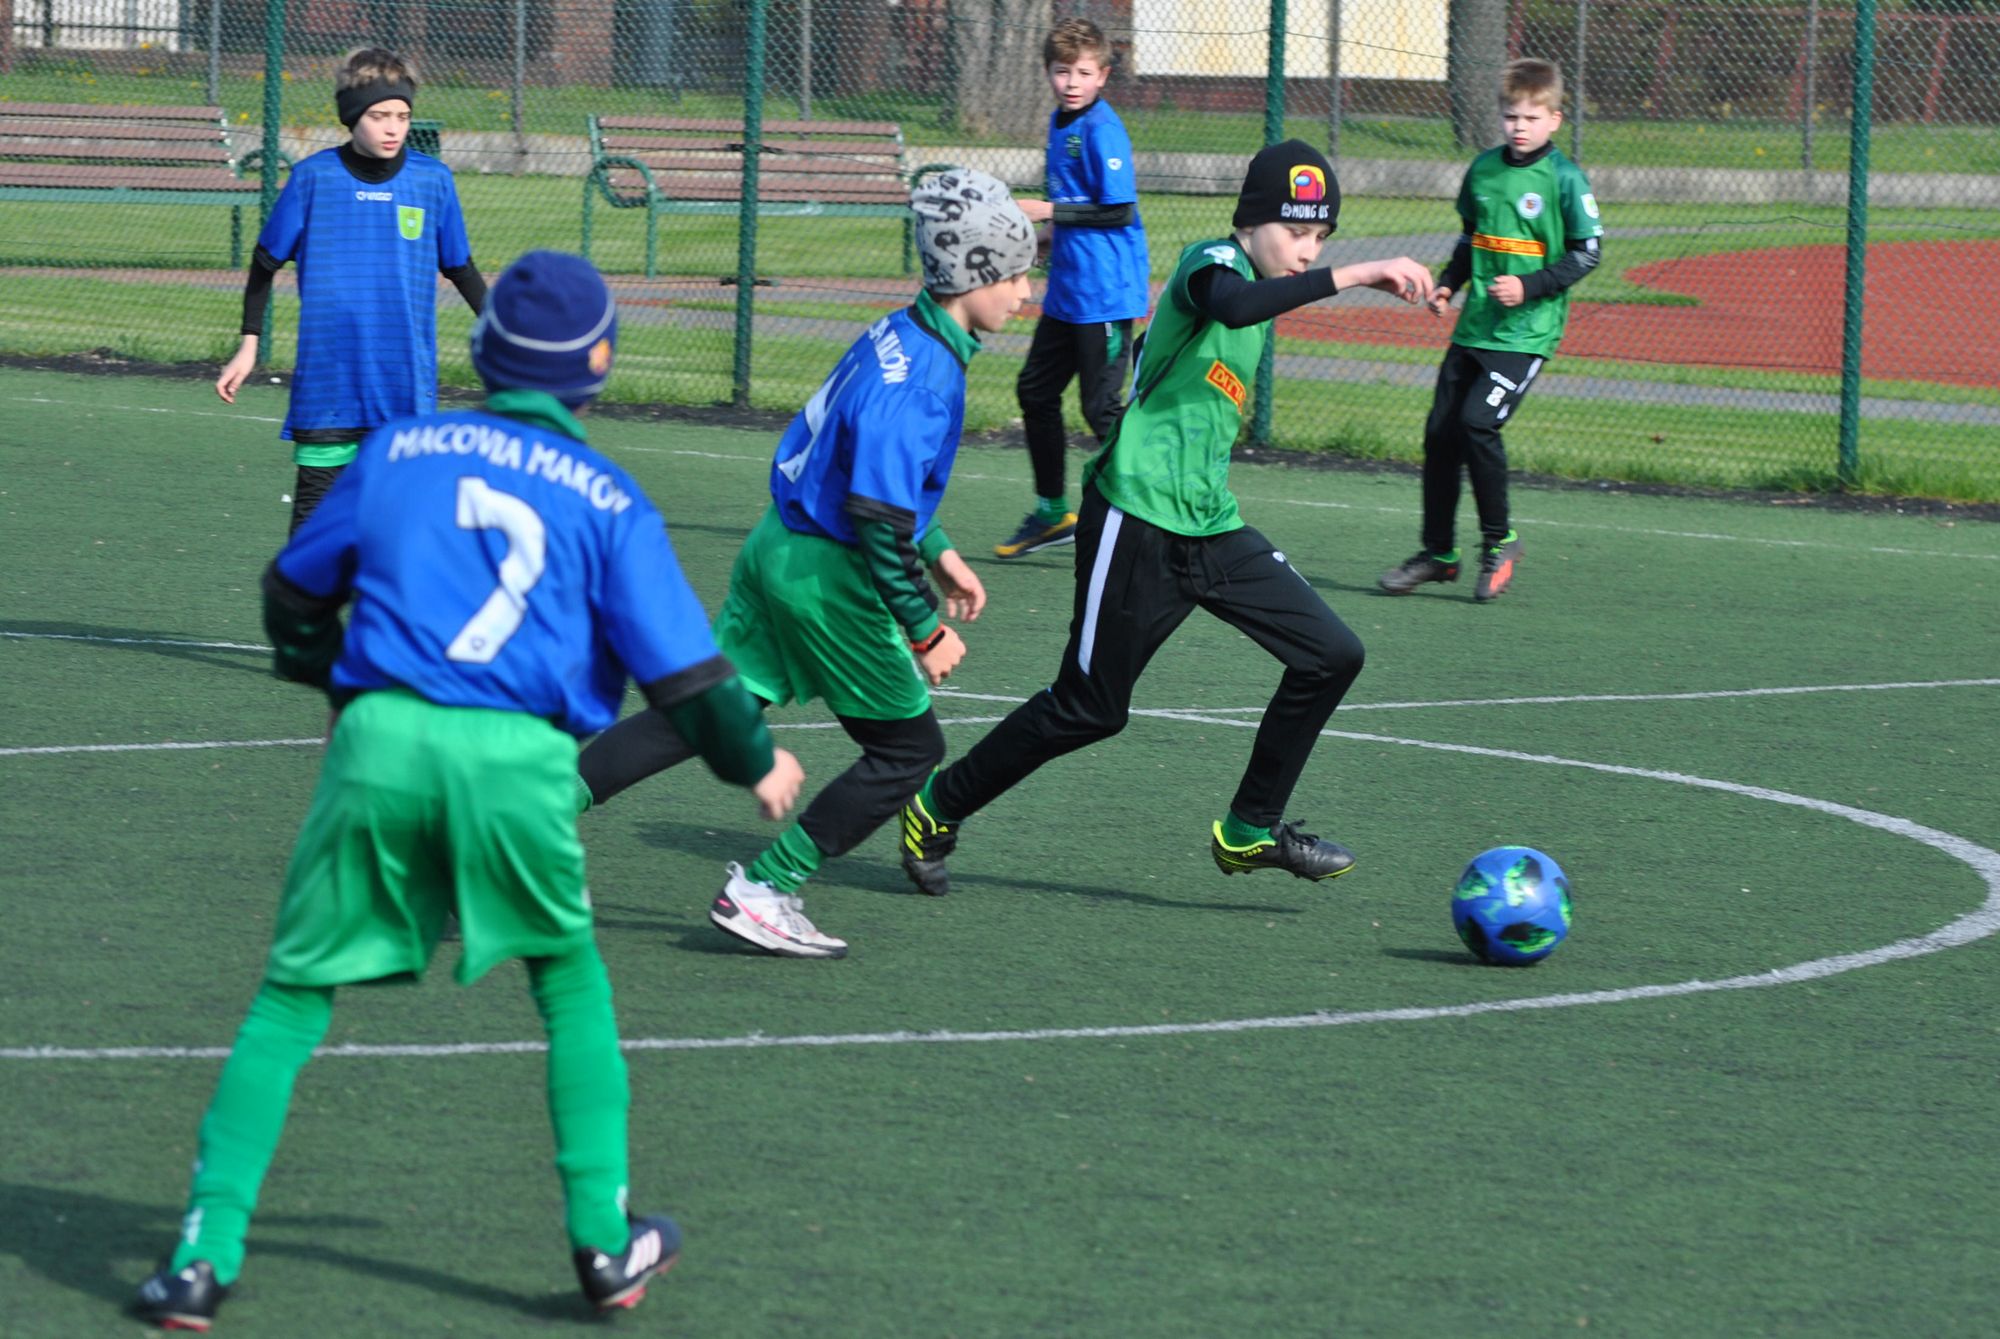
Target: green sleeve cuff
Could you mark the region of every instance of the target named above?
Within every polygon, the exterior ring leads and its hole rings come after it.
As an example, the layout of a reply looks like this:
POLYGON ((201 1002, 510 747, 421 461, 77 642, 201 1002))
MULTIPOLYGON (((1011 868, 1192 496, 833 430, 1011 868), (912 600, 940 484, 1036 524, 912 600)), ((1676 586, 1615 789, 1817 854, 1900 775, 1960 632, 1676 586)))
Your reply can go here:
POLYGON ((734 675, 713 687, 669 707, 658 708, 719 779, 738 786, 751 787, 769 773, 774 763, 774 744, 757 700, 734 675))
POLYGON ((919 555, 927 566, 935 565, 943 553, 955 547, 941 526, 934 521, 918 544, 919 555))

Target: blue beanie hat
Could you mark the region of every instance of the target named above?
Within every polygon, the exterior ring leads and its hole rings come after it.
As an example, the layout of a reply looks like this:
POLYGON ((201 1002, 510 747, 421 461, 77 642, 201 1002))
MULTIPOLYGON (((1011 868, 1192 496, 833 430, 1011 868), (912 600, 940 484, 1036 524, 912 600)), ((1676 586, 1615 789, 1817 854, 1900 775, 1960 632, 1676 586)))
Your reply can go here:
POLYGON ((617 332, 616 305, 604 280, 589 262, 569 254, 545 250, 526 253, 509 266, 492 287, 470 334, 472 363, 489 391, 528 389, 550 393, 574 409, 601 393, 610 371, 617 332))

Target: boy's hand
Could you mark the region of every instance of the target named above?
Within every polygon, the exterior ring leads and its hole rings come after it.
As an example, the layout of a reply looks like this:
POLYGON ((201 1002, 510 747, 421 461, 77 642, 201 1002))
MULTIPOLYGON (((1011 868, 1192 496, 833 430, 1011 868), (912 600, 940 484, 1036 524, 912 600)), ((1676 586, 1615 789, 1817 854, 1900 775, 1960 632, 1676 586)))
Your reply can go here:
POLYGON ((752 789, 765 819, 776 820, 782 818, 794 805, 802 788, 804 777, 803 769, 794 755, 784 748, 774 748, 774 762, 772 768, 752 789))
POLYGON ((930 686, 935 688, 941 685, 964 657, 966 650, 964 642, 949 625, 940 625, 941 636, 930 649, 916 654, 916 658, 930 686))
POLYGON ((215 384, 219 396, 226 403, 234 404, 237 392, 255 368, 258 342, 258 337, 254 335, 244 335, 238 351, 223 368, 215 384))
POLYGON ((1500 275, 1489 284, 1488 294, 1505 307, 1511 308, 1521 305, 1525 300, 1525 292, 1521 277, 1514 275, 1500 275))
POLYGON ((945 550, 931 570, 932 577, 946 597, 946 610, 949 617, 964 622, 975 621, 983 610, 987 597, 982 583, 956 550, 945 550))
POLYGON ((1427 305, 1434 316, 1442 316, 1449 308, 1454 291, 1445 287, 1437 287, 1433 291, 1427 305))
POLYGON ((1027 199, 1018 199, 1014 201, 1031 222, 1040 224, 1049 222, 1053 216, 1053 204, 1047 200, 1027 199))
POLYGON ((1429 268, 1408 257, 1396 257, 1340 267, 1334 271, 1335 288, 1371 287, 1391 294, 1412 305, 1426 301, 1432 294, 1433 279, 1429 268))

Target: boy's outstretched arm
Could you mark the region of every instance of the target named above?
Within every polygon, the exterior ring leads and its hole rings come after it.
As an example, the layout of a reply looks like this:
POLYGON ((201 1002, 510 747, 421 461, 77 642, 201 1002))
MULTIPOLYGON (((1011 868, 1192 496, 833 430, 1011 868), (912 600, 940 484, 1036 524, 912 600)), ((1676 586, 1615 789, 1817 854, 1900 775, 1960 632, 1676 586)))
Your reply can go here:
POLYGON ((1429 268, 1406 256, 1355 263, 1340 267, 1333 271, 1335 286, 1341 290, 1359 287, 1369 287, 1389 293, 1408 303, 1419 304, 1429 300, 1434 286, 1429 268))

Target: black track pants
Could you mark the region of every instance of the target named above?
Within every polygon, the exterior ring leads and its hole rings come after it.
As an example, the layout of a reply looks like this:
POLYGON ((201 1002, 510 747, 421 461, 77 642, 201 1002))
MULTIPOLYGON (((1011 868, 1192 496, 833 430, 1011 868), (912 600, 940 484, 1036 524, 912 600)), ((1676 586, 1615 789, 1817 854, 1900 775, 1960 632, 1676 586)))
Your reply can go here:
POLYGON ((1498 544, 1510 529, 1507 483, 1507 464, 1501 428, 1526 394, 1546 360, 1538 355, 1464 347, 1453 343, 1441 363, 1424 439, 1422 544, 1430 552, 1447 552, 1454 547, 1455 516, 1463 475, 1469 475, 1484 544, 1498 544))
POLYGON ((295 534, 330 490, 346 466, 315 466, 301 465, 296 467, 296 472, 289 534, 295 534))
POLYGON ((1133 688, 1155 652, 1195 608, 1204 609, 1245 634, 1284 664, 1283 674, 1263 718, 1231 808, 1242 820, 1265 827, 1279 821, 1321 730, 1363 667, 1364 651, 1358 638, 1258 531, 1246 528, 1207 538, 1181 537, 1112 508, 1094 488, 1086 490, 1076 541, 1077 587, 1070 639, 1055 683, 1017 708, 957 762, 939 774, 932 792, 941 814, 957 821, 968 818, 1048 761, 1119 732, 1127 722, 1133 688))
POLYGON ((1123 391, 1131 362, 1131 320, 1073 325, 1044 315, 1038 322, 1016 388, 1038 497, 1062 497, 1066 487, 1066 437, 1060 400, 1072 379, 1078 382, 1082 414, 1100 443, 1106 438, 1123 410, 1123 391))
MULTIPOLYGON (((829 857, 846 854, 897 813, 944 757, 946 743, 933 711, 919 717, 887 721, 845 716, 837 718, 849 737, 862 747, 862 757, 818 791, 798 821, 816 846, 829 857)), ((648 707, 622 720, 587 744, 579 758, 579 774, 590 789, 594 804, 602 804, 638 781, 690 759, 694 753, 663 714, 648 707)))

